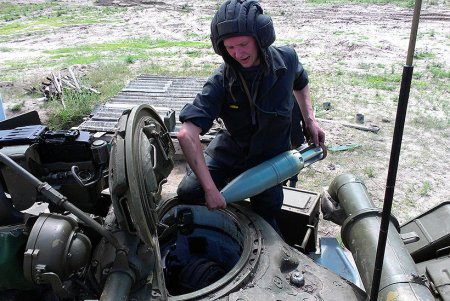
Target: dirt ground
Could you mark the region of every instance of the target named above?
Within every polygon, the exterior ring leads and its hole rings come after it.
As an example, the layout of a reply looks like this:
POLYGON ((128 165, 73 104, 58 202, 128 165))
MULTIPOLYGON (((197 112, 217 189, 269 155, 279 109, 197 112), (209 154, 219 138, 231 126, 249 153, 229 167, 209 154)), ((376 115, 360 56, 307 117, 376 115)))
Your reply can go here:
MULTIPOLYGON (((312 79, 315 72, 329 72, 343 68, 364 74, 364 66, 378 64, 400 67, 406 60, 413 9, 390 5, 347 5, 311 6, 299 0, 282 1, 278 0, 262 0, 266 12, 272 16, 276 28, 277 44, 284 44, 288 41, 297 51, 312 79)), ((0 72, 8 72, 1 69, 1 61, 27 59, 45 56, 44 50, 66 47, 73 45, 120 40, 126 38, 147 36, 153 39, 187 40, 194 35, 203 40, 208 41, 210 19, 221 1, 151 1, 101 0, 96 2, 84 0, 77 2, 87 5, 113 5, 130 7, 119 23, 75 26, 60 28, 38 34, 23 35, 0 45, 17 49, 13 52, 2 52, 0 59, 0 72)), ((348 160, 341 162, 334 160, 317 163, 312 168, 317 176, 328 180, 318 181, 310 178, 308 171, 302 179, 302 186, 314 185, 314 189, 328 184, 334 176, 360 165, 361 169, 374 168, 373 176, 366 178, 366 183, 376 204, 381 205, 383 200, 396 108, 395 101, 388 101, 384 106, 368 101, 362 101, 359 107, 346 106, 346 99, 351 94, 359 93, 357 85, 350 90, 341 91, 334 86, 327 88, 327 83, 316 83, 312 80, 311 90, 317 102, 330 101, 333 105, 339 104, 340 110, 345 112, 344 121, 353 120, 355 113, 364 113, 366 125, 378 125, 381 129, 377 135, 341 126, 339 123, 320 121, 327 134, 328 145, 358 143, 378 149, 376 156, 365 162, 348 160)), ((394 212, 402 223, 422 211, 448 200, 450 177, 449 134, 434 130, 421 134, 411 125, 407 123, 405 130, 395 200, 408 200, 407 196, 412 190, 416 191, 414 204, 394 204, 394 212), (430 192, 422 195, 416 192, 423 187, 424 179, 430 184, 430 192)), ((416 49, 431 52, 444 63, 450 64, 450 8, 447 2, 423 7, 416 49)), ((211 51, 192 61, 193 65, 220 63, 220 58, 211 51)), ((320 229, 323 235, 337 235, 337 229, 326 222, 320 229)), ((179 165, 170 180, 175 184, 184 170, 179 165)), ((32 99, 26 99, 27 110, 39 107, 39 103, 32 99)), ((422 103, 412 94, 410 104, 413 110, 422 103)), ((36 76, 47 74, 47 70, 38 70, 36 76)), ((398 98, 398 88, 389 98, 398 98)), ((363 92, 360 97, 371 97, 363 92)), ((424 68, 419 61, 417 69, 424 68)), ((9 89, 4 82, 2 89, 9 89)), ((349 152, 349 156, 359 154, 349 152)), ((68 5, 74 2, 66 0, 68 5)), ((440 110, 434 114, 443 114, 440 110)), ((321 118, 328 119, 326 114, 321 118)), ((8 115, 14 114, 7 110, 8 115)))

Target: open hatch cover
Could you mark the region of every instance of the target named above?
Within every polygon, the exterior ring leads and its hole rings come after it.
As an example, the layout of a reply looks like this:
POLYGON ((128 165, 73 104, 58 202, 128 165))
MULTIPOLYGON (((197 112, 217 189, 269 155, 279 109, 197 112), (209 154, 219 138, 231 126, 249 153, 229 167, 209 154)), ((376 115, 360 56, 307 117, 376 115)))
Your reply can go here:
POLYGON ((169 134, 161 118, 151 106, 145 104, 134 107, 131 111, 125 111, 118 122, 118 129, 112 144, 109 174, 109 186, 116 216, 121 227, 132 233, 137 233, 145 243, 154 246, 157 233, 158 216, 156 210, 161 198, 161 188, 173 167, 174 148, 169 134))

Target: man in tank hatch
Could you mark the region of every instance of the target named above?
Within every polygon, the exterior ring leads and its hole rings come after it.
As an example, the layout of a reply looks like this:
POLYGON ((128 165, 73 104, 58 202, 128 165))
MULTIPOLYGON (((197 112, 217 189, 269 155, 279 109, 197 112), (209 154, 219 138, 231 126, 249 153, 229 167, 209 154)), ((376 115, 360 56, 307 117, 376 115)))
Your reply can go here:
MULTIPOLYGON (((310 96, 307 73, 299 61, 295 50, 287 46, 277 47, 272 45, 275 40, 275 31, 271 18, 263 13, 263 9, 257 1, 249 0, 228 0, 220 6, 211 23, 211 41, 215 52, 223 58, 224 62, 207 81, 193 103, 185 105, 179 116, 182 126, 178 134, 179 141, 190 168, 181 182, 177 192, 180 200, 188 203, 205 201, 210 210, 226 207, 226 203, 220 191, 229 181, 241 173, 293 147, 293 141, 298 147, 304 140, 303 131, 292 131, 293 126, 299 126, 298 107, 300 108, 306 129, 312 143, 324 146, 325 134, 318 125, 313 113, 310 96), (205 134, 211 127, 215 118, 222 118, 226 128, 219 131, 203 153, 199 135, 205 134), (299 105, 295 112, 295 102, 299 105)), ((250 198, 252 209, 277 229, 275 218, 283 203, 282 183, 250 198)))

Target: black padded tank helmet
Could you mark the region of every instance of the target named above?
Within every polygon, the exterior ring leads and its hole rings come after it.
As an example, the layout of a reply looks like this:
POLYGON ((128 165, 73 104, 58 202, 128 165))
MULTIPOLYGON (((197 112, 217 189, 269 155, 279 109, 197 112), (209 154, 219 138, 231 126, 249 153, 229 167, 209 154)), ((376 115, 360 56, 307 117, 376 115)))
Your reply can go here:
POLYGON ((211 41, 215 52, 225 58, 227 54, 223 46, 223 40, 229 37, 244 35, 249 35, 255 38, 259 46, 263 51, 275 41, 275 32, 272 20, 269 16, 263 14, 263 10, 258 2, 254 0, 228 0, 224 2, 216 13, 211 23, 211 41))

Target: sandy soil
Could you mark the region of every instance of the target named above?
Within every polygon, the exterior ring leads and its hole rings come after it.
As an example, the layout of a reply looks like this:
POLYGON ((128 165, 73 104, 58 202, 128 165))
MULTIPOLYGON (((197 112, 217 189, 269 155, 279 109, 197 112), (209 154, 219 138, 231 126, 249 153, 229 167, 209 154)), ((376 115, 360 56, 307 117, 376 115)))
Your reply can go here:
MULTIPOLYGON (((295 49, 313 79, 315 72, 331 72, 344 68, 363 74, 368 71, 363 66, 378 64, 400 68, 406 59, 413 10, 389 5, 341 5, 322 7, 315 7, 298 0, 285 1, 275 0, 263 0, 262 4, 266 12, 272 16, 277 32, 277 44, 285 44, 288 40, 295 49)), ((71 26, 37 34, 24 35, 0 44, 0 48, 7 47, 18 49, 13 52, 1 52, 0 72, 8 72, 7 68, 1 70, 3 60, 45 57, 45 50, 81 44, 119 40, 126 38, 147 36, 153 39, 187 40, 194 35, 204 42, 208 40, 210 19, 221 1, 199 1, 101 0, 96 3, 86 0, 77 2, 86 5, 116 5, 129 7, 119 23, 71 26)), ((312 180, 308 171, 301 179, 304 188, 326 186, 334 176, 352 169, 362 170, 372 167, 375 175, 365 179, 371 195, 377 205, 382 205, 396 108, 394 99, 398 98, 398 88, 393 92, 384 104, 364 100, 359 107, 346 106, 346 98, 355 93, 361 93, 361 98, 374 96, 358 90, 359 86, 354 86, 349 90, 342 91, 333 86, 327 87, 327 83, 317 83, 311 86, 313 96, 320 102, 329 101, 340 106, 340 110, 347 113, 344 121, 352 120, 357 112, 365 114, 365 125, 375 124, 381 128, 378 134, 369 133, 348 128, 332 122, 320 122, 326 131, 328 144, 358 143, 377 150, 375 157, 362 159, 358 151, 348 154, 356 160, 336 160, 317 163, 312 168, 316 177, 312 180)), ((394 204, 394 212, 402 222, 423 211, 447 200, 450 180, 449 134, 434 129, 425 133, 417 131, 413 124, 406 124, 395 199, 404 203, 394 204), (430 192, 422 195, 419 192, 425 180, 430 184, 430 192), (411 197, 413 202, 405 204, 411 197)), ((431 52, 443 62, 450 63, 450 9, 448 5, 423 6, 416 49, 431 52)), ((209 51, 191 62, 195 66, 207 63, 220 64, 220 58, 209 51)), ((337 235, 337 229, 326 222, 320 229, 324 235, 337 235)), ((171 190, 183 172, 183 167, 177 167, 168 186, 171 190)), ((411 94, 410 105, 414 111, 421 101, 411 94)), ((41 105, 29 98, 26 102, 27 109, 32 109, 41 105)), ((38 70, 36 76, 47 74, 48 70, 38 70)), ((184 56, 170 60, 179 60, 181 66, 184 56)), ((416 70, 424 69, 425 65, 419 64, 416 70)), ((2 89, 9 89, 4 82, 2 89)), ((443 113, 437 109, 436 115, 443 113)), ((68 5, 74 2, 66 0, 68 5)))

